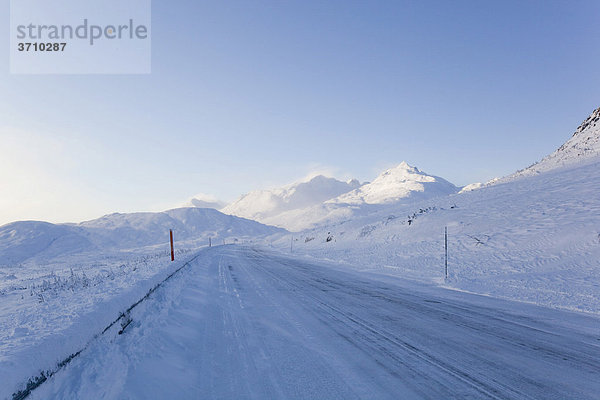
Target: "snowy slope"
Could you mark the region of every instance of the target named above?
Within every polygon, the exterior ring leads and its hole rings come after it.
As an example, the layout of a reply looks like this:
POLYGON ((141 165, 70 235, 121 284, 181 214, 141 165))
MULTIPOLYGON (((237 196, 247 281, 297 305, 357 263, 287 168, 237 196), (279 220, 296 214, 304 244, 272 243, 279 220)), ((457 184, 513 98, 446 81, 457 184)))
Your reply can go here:
POLYGON ((55 366, 59 362, 78 350, 99 333, 122 312, 174 269, 180 266, 188 253, 177 250, 175 262, 171 262, 167 252, 143 251, 113 254, 105 252, 72 254, 41 265, 29 263, 18 266, 0 268, 0 400, 9 399, 20 384, 20 390, 29 378, 55 366))
POLYGON ((544 158, 540 161, 526 168, 506 177, 488 182, 491 184, 506 182, 524 176, 531 176, 565 166, 571 165, 591 160, 600 156, 600 108, 598 108, 577 128, 572 137, 554 152, 544 158))
POLYGON ((471 183, 473 184, 469 184, 461 188, 462 189, 458 192, 460 193, 463 193, 480 189, 485 185, 482 183, 471 183))
POLYGON ((122 247, 138 247, 163 243, 168 235, 169 229, 173 229, 176 240, 198 240, 204 242, 210 237, 219 239, 237 236, 247 237, 269 235, 283 231, 278 228, 266 226, 257 222, 221 213, 213 209, 191 207, 174 209, 158 213, 111 214, 95 220, 81 223, 80 226, 86 228, 104 240, 118 244, 122 247))
POLYGON ((28 221, 11 223, 0 227, 0 265, 18 264, 33 257, 47 260, 59 255, 85 251, 111 251, 164 244, 168 242, 169 229, 173 229, 176 242, 189 241, 205 244, 210 236, 213 240, 253 238, 285 232, 281 229, 264 225, 257 222, 221 213, 215 209, 195 208, 180 208, 157 213, 147 212, 124 214, 115 213, 97 219, 76 224, 52 224, 44 222, 28 221))
POLYGON ((224 213, 252 219, 262 222, 276 220, 275 216, 287 212, 307 208, 316 205, 357 188, 360 184, 356 179, 345 182, 332 178, 319 175, 305 181, 297 182, 279 188, 268 190, 256 190, 242 196, 237 200, 220 210, 224 213))
POLYGON ((61 254, 67 254, 72 252, 92 250, 95 246, 90 239, 88 233, 80 227, 71 225, 58 225, 45 222, 35 221, 24 221, 7 224, 0 227, 0 265, 18 263, 34 255, 45 253, 49 258, 61 254))
POLYGON ((439 177, 429 175, 403 162, 395 167, 385 171, 381 174, 372 182, 364 185, 350 192, 328 201, 328 203, 339 204, 359 205, 366 204, 391 204, 407 198, 427 198, 456 193, 459 189, 449 182, 439 177))
MULTIPOLYGON (((556 169, 545 173, 456 195, 384 207, 374 213, 324 225, 295 235, 294 253, 347 262, 363 268, 429 282, 440 283, 464 290, 553 306, 600 313, 600 195, 600 161, 556 169), (444 283, 444 229, 447 225, 449 234, 449 279, 444 283)), ((278 244, 289 252, 289 236, 278 244)))

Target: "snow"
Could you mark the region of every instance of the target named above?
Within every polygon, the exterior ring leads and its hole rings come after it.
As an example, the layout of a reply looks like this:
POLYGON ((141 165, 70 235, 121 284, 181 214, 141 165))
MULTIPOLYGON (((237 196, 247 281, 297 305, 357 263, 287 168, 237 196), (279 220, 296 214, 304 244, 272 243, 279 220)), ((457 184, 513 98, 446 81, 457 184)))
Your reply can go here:
POLYGON ((31 399, 74 399, 89 398, 122 399, 205 398, 289 399, 312 398, 344 399, 365 398, 391 399, 404 398, 563 398, 594 399, 599 391, 600 350, 597 344, 598 318, 420 285, 390 277, 345 271, 333 265, 283 256, 260 249, 237 246, 222 246, 199 252, 193 262, 131 312, 132 322, 120 336, 116 328, 93 340, 81 354, 32 393, 31 399))
POLYGON ((248 194, 221 210, 225 213, 251 218, 266 224, 280 227, 293 231, 299 231, 332 222, 370 213, 381 205, 404 202, 408 200, 423 199, 446 195, 457 192, 458 188, 444 179, 424 173, 402 161, 398 166, 383 172, 372 182, 360 185, 356 179, 346 183, 330 178, 318 176, 307 182, 292 184, 279 189, 255 191, 248 194))
POLYGON ((583 123, 563 147, 530 168, 486 185, 470 185, 459 191, 453 184, 403 163, 362 186, 356 181, 344 182, 320 176, 275 190, 252 192, 235 203, 236 210, 301 231, 294 233, 209 209, 192 207, 156 213, 114 214, 78 224, 52 224, 30 220, 0 226, 0 400, 26 389, 27 381, 52 371, 52 376, 30 394, 33 399, 129 398, 560 398, 595 399, 600 388, 600 333, 600 168, 599 108, 583 123), (168 230, 176 232, 176 262, 169 261, 168 230), (444 268, 444 230, 448 230, 448 278, 444 268), (205 248, 209 237, 230 245, 205 248), (128 316, 120 316, 135 303, 128 316))
POLYGON ((244 195, 234 202, 220 210, 225 213, 255 220, 264 223, 283 227, 285 224, 279 223, 279 215, 311 207, 357 188, 360 184, 356 179, 345 182, 321 175, 317 175, 308 179, 270 190, 257 190, 244 195))
MULTIPOLYGON (((550 306, 595 313, 600 313, 600 231, 600 160, 594 163, 571 166, 538 175, 455 195, 382 208, 373 213, 329 224, 295 234, 294 253, 356 265, 367 271, 380 271, 424 282, 438 283, 462 290, 550 306), (449 279, 444 281, 444 227, 449 232, 449 279)), ((275 247, 289 250, 290 235, 274 243, 275 247)))
POLYGON ((485 185, 482 183, 473 183, 463 187, 459 192, 459 193, 463 193, 475 190, 481 189, 485 185))
MULTIPOLYGON (((2 280, 0 291, 1 304, 0 311, 0 363, 0 399, 6 398, 24 385, 28 379, 53 368, 61 361, 82 348, 98 334, 127 307, 138 299, 150 288, 182 262, 171 263, 167 251, 151 254, 98 254, 94 257, 75 255, 57 258, 54 263, 43 265, 29 265, 2 269, 0 275, 10 273, 18 278, 7 284, 2 280)), ((177 258, 183 257, 187 251, 177 251, 177 258)))
POLYGON ((351 192, 328 201, 328 203, 353 205, 372 204, 386 204, 395 203, 403 199, 414 197, 425 198, 456 193, 458 190, 455 186, 442 178, 429 175, 420 171, 415 167, 410 166, 405 162, 403 162, 395 167, 385 171, 376 178, 373 182, 366 184, 351 192))
POLYGON ((195 208, 181 208, 158 213, 113 214, 98 219, 77 224, 55 224, 31 221, 18 222, 0 226, 0 355, 0 400, 5 398, 24 385, 27 380, 49 370, 84 346, 121 312, 170 272, 189 251, 207 245, 209 236, 214 244, 224 242, 232 243, 253 242, 285 231, 256 222, 222 214, 215 210, 195 208), (170 263, 169 243, 169 228, 174 230, 177 263, 170 263))
POLYGON ((196 208, 179 208, 157 213, 152 212, 107 215, 98 219, 77 224, 52 224, 44 222, 26 221, 11 223, 0 227, 0 265, 15 265, 30 260, 44 262, 60 255, 75 253, 102 251, 108 249, 139 249, 143 247, 160 245, 168 242, 169 229, 174 230, 176 241, 194 243, 204 245, 208 242, 209 237, 218 242, 225 240, 231 241, 235 240, 242 241, 283 232, 282 229, 266 226, 258 222, 223 214, 214 209, 196 208))
POLYGON ((59 254, 70 253, 76 251, 84 251, 93 249, 94 245, 85 234, 83 230, 79 227, 68 225, 57 225, 45 222, 33 221, 23 221, 9 224, 0 227, 0 265, 15 263, 19 263, 34 255, 45 253, 51 258, 59 254))
POLYGON ((554 152, 528 167, 506 177, 488 182, 488 184, 494 184, 509 181, 523 177, 530 176, 553 170, 559 168, 585 162, 591 162, 600 156, 600 108, 596 108, 581 124, 574 133, 570 139, 561 146, 554 152))

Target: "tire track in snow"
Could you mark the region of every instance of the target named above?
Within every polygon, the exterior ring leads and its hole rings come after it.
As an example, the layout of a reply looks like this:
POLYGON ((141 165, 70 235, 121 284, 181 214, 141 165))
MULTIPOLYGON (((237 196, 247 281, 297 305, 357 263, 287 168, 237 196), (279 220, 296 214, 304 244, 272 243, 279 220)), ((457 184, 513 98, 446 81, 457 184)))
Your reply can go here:
MULTIPOLYGON (((538 395, 529 396, 527 392, 542 393, 550 389, 526 374, 522 377, 519 371, 500 371, 504 376, 503 384, 497 377, 487 377, 479 372, 478 377, 441 359, 421 346, 417 346, 393 333, 358 316, 333 305, 332 301, 337 300, 336 305, 348 303, 339 300, 327 295, 331 291, 345 292, 343 301, 352 300, 351 296, 358 298, 359 287, 345 287, 338 282, 326 282, 319 276, 318 269, 303 266, 303 262, 275 256, 271 256, 271 260, 287 267, 286 271, 268 267, 262 259, 270 256, 258 251, 249 256, 254 259, 256 267, 293 291, 309 305, 315 305, 339 322, 355 328, 356 332, 361 333, 364 340, 370 341, 373 349, 385 352, 387 347, 378 345, 381 340, 390 345, 416 357, 477 390, 483 396, 490 398, 536 398, 538 395), (330 285, 329 289, 323 285, 330 285)), ((494 338, 504 350, 513 351, 522 347, 526 356, 544 359, 564 368, 570 365, 576 369, 583 368, 590 377, 600 373, 600 365, 594 356, 585 352, 592 349, 577 345, 570 348, 567 341, 564 348, 556 346, 564 339, 523 322, 515 321, 515 316, 508 320, 492 309, 472 306, 468 307, 452 301, 442 309, 434 304, 427 306, 419 303, 415 311, 431 318, 449 320, 462 330, 467 329, 474 331, 474 335, 494 338), (533 341, 526 337, 534 333, 533 341)), ((467 356, 472 357, 491 371, 498 371, 498 366, 467 348, 467 356)), ((396 302, 399 307, 411 306, 410 300, 383 293, 375 294, 386 301, 396 302)), ((388 352, 386 356, 392 358, 398 363, 410 367, 402 358, 388 352)), ((567 391, 564 387, 557 386, 554 390, 567 391)), ((373 292, 366 292, 362 295, 373 296, 373 292)), ((341 329, 342 334, 353 329, 341 329)), ((357 342, 357 347, 366 344, 357 342)), ((413 306, 418 304, 412 299, 413 306)), ((356 340, 349 336, 348 340, 356 340)))
MULTIPOLYGON (((287 286, 297 292, 302 293, 302 297, 310 301, 331 317, 346 325, 351 325, 352 330, 356 332, 361 330, 366 331, 385 342, 401 349, 405 351, 467 384, 481 394, 488 398, 498 400, 506 398, 499 395, 499 391, 483 382, 438 359, 424 351, 406 342, 395 339, 390 333, 386 332, 380 328, 376 328, 372 325, 352 314, 345 312, 340 309, 329 304, 314 296, 307 295, 305 290, 301 287, 272 273, 268 268, 261 268, 262 272, 266 273, 283 285, 287 286)), ((410 364, 406 363, 403 359, 392 352, 385 346, 381 345, 380 340, 374 339, 368 334, 364 334, 361 336, 377 349, 385 352, 387 357, 410 368, 410 364)), ((531 397, 519 394, 519 398, 528 399, 534 399, 531 397)), ((352 337, 346 337, 347 340, 354 341, 352 337)), ((430 375, 423 375, 423 378, 430 378, 430 375)), ((506 392, 511 388, 504 387, 506 392)), ((262 267, 258 263, 255 265, 262 267)))

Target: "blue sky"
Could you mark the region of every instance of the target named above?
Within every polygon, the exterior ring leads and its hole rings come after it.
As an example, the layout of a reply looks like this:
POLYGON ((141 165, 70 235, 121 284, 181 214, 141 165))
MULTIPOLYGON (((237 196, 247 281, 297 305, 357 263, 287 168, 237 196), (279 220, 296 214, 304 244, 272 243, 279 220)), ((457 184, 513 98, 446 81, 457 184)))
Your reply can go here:
MULTIPOLYGON (((287 183, 320 170, 341 178, 373 179, 380 171, 404 160, 431 174, 439 175, 458 185, 487 180, 526 166, 558 148, 592 110, 600 106, 600 56, 596 50, 600 35, 600 1, 264 1, 191 1, 153 2, 151 75, 9 75, 8 28, 0 47, 4 68, 0 69, 0 224, 29 218, 60 222, 94 218, 107 213, 173 208, 200 191, 228 201, 249 190, 287 183)), ((9 1, 2 2, 2 20, 9 21, 9 1)))

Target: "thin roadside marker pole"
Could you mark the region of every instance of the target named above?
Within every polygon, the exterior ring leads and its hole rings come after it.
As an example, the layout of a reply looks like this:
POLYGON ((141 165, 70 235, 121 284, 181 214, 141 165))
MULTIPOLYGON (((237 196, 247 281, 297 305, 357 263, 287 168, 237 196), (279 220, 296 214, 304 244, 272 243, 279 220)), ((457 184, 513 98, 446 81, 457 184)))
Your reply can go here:
POLYGON ((171 257, 171 261, 174 261, 174 253, 173 236, 173 232, 170 228, 170 239, 171 257))
POLYGON ((447 225, 445 228, 445 238, 444 236, 445 242, 445 279, 448 279, 448 240, 447 225))

